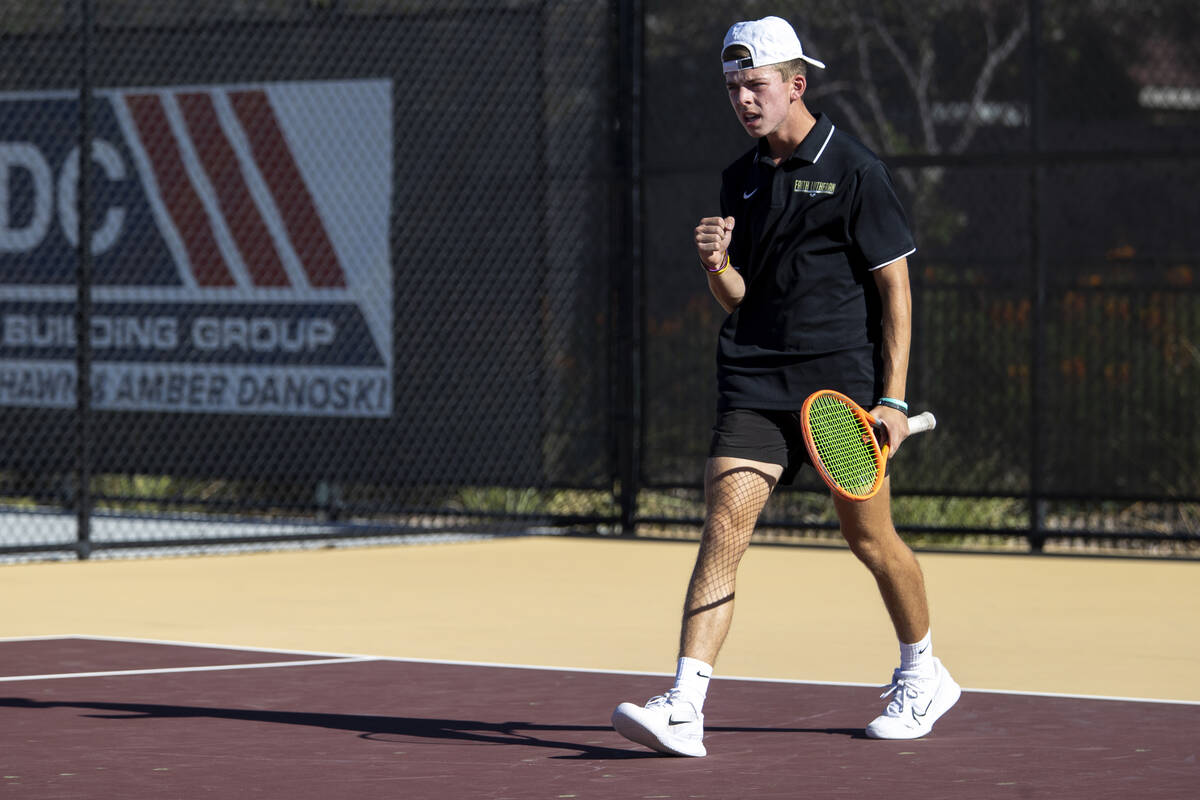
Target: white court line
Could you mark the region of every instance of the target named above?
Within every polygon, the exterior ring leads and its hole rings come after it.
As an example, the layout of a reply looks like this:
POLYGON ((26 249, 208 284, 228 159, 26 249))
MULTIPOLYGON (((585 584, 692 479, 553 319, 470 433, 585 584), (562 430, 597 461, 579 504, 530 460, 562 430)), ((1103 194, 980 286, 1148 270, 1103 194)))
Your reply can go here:
MULTIPOLYGON (((674 672, 664 672, 517 664, 494 662, 379 656, 204 643, 170 640, 92 635, 45 635, 39 636, 0 638, 0 642, 38 641, 64 639, 79 639, 253 652, 315 656, 323 658, 309 662, 283 662, 269 666, 330 663, 378 662, 416 663, 438 665, 567 672, 645 677, 674 678, 674 672)), ((967 693, 1161 704, 1200 706, 1200 701, 1190 700, 1011 690, 964 688, 967 693)), ((717 675, 713 680, 859 688, 881 688, 882 684, 870 683, 717 675)), ((251 667, 255 665, 242 665, 223 668, 230 669, 251 667)), ((224 667, 210 667, 193 669, 221 669, 224 667)), ((184 671, 188 668, 164 671, 184 671)), ((0 678, 0 682, 15 678, 0 678)), ((136 674, 132 671, 117 674, 136 674)))
POLYGON ((36 675, 0 676, 0 682, 14 682, 82 678, 166 674, 240 670, 351 663, 376 660, 368 657, 342 657, 334 658, 298 661, 268 662, 245 664, 123 670, 70 673, 57 673, 36 675))
POLYGON ((146 644, 224 650, 291 655, 312 656, 326 658, 366 659, 371 660, 377 657, 358 654, 346 654, 237 645, 204 643, 161 639, 83 634, 52 634, 44 635, 9 637, 0 637, 0 642, 46 641, 68 639, 77 639, 125 643, 146 644))

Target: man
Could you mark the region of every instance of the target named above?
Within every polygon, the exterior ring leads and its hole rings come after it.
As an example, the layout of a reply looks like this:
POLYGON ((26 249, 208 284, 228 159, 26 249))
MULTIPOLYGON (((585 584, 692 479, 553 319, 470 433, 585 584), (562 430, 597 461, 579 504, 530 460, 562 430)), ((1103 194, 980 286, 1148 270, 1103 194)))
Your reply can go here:
MULTIPOLYGON (((797 413, 812 390, 834 388, 850 396, 883 423, 894 454, 909 432, 904 397, 909 354, 911 305, 907 259, 916 249, 887 170, 874 154, 804 104, 807 67, 825 65, 805 54, 791 25, 776 16, 734 24, 725 37, 722 57, 727 91, 738 120, 758 144, 722 173, 721 217, 704 217, 694 231, 696 246, 711 292, 728 313, 718 339, 718 412, 705 473, 706 517, 699 551, 686 596, 675 686, 642 706, 623 702, 612 715, 613 726, 626 738, 667 754, 704 756, 702 709, 714 663, 732 622, 736 570, 763 507, 777 483, 790 483, 807 458, 797 413)), ((884 697, 891 702, 865 730, 872 738, 901 739, 923 737, 959 697, 960 688, 932 652, 927 601, 922 573, 913 553, 898 536, 891 520, 889 481, 872 499, 857 503, 833 497, 842 533, 850 548, 874 576, 900 643, 901 662, 884 697)))

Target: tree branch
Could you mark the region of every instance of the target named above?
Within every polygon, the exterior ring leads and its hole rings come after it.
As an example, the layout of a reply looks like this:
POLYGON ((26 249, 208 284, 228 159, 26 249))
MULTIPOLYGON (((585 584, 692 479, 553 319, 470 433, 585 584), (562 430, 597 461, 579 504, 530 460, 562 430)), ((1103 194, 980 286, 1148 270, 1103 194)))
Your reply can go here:
POLYGON ((833 101, 841 111, 864 144, 873 151, 882 152, 880 144, 871 133, 871 128, 853 104, 848 101, 844 95, 839 94, 832 97, 833 101))
POLYGON ((850 19, 854 34, 860 70, 866 90, 863 96, 881 138, 882 152, 891 152, 891 143, 888 136, 889 126, 886 113, 880 100, 872 73, 868 46, 868 38, 864 31, 862 21, 857 12, 850 14, 850 19))
POLYGON ((962 153, 970 142, 979 126, 981 106, 995 76, 996 69, 1011 55, 1023 38, 1029 27, 1028 7, 1023 7, 1022 15, 1013 29, 997 47, 993 47, 995 36, 989 17, 985 26, 985 31, 988 41, 988 54, 982 69, 977 77, 968 107, 968 112, 958 136, 950 148, 950 153, 962 153))
POLYGON ((934 49, 927 33, 923 31, 921 36, 917 39, 919 55, 918 59, 919 71, 914 70, 907 55, 884 25, 876 18, 872 23, 876 33, 897 62, 911 89, 918 109, 925 149, 929 153, 934 154, 939 153, 941 149, 937 139, 930 106, 929 91, 935 57, 934 49))

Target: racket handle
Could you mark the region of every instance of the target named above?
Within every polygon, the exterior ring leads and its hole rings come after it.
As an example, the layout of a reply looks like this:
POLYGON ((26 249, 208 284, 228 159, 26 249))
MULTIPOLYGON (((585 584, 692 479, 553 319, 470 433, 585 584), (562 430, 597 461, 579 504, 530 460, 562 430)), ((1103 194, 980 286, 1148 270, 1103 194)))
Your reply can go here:
POLYGON ((936 428, 936 417, 930 412, 926 411, 918 415, 908 418, 909 434, 914 434, 928 431, 936 428))

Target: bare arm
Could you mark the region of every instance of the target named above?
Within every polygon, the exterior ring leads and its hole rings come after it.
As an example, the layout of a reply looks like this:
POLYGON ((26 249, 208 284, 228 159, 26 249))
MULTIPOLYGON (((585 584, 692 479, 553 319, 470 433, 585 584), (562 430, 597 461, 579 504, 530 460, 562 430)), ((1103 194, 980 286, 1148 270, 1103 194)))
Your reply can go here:
MULTIPOLYGON (((911 342, 911 323, 912 305, 907 259, 902 258, 876 270, 872 273, 882 301, 882 360, 883 396, 905 401, 906 384, 911 342)), ((886 426, 893 454, 908 434, 907 416, 899 411, 888 407, 878 406, 871 413, 886 426)))
POLYGON ((730 313, 742 302, 745 292, 745 283, 738 271, 730 268, 727 253, 735 221, 733 217, 708 217, 701 220, 695 230, 695 238, 698 254, 708 276, 710 291, 725 310, 730 313))

